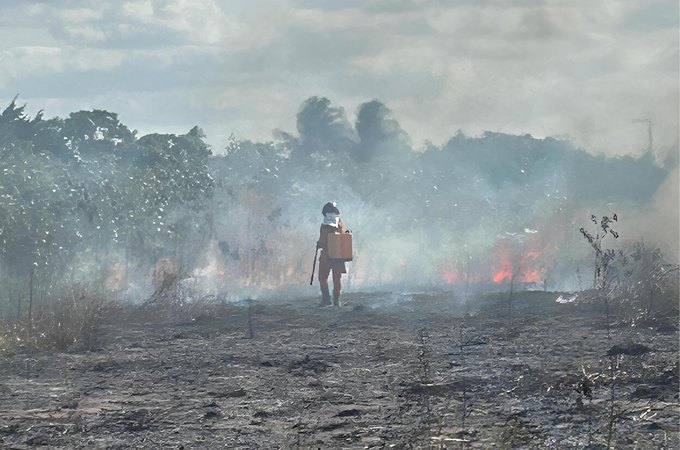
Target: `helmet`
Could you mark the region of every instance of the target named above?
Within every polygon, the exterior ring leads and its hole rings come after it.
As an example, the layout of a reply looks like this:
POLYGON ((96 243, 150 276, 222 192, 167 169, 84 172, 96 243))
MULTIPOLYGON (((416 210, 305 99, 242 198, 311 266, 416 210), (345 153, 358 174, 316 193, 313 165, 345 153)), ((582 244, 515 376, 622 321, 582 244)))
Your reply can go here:
POLYGON ((322 211, 322 215, 324 215, 330 212, 332 212, 336 214, 340 214, 340 212, 335 202, 327 202, 323 207, 322 211))

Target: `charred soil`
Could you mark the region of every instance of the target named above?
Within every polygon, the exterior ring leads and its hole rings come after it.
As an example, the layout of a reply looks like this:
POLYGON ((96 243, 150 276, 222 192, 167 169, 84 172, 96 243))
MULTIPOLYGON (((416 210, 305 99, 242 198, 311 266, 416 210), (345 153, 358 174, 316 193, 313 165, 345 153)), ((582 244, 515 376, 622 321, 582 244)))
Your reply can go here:
POLYGON ((556 294, 515 293, 515 309, 510 320, 499 305, 490 304, 472 316, 450 293, 414 294, 369 293, 345 295, 346 304, 339 308, 315 308, 315 299, 261 300, 249 306, 225 305, 217 315, 195 317, 193 321, 159 320, 157 314, 127 312, 124 320, 111 321, 102 328, 97 348, 82 354, 7 354, 0 359, 0 446, 7 448, 469 448, 678 448, 678 333, 675 327, 606 326, 602 315, 555 303, 556 294))

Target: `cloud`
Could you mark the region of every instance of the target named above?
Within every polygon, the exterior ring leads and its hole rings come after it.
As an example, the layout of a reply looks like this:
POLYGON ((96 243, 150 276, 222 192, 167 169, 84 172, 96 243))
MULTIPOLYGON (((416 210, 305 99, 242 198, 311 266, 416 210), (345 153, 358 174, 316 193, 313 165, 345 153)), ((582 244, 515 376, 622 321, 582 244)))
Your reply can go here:
MULTIPOLYGON (((458 129, 473 135, 485 130, 567 136, 590 151, 617 154, 638 152, 646 146, 646 133, 630 121, 645 117, 654 121, 654 138, 660 147, 672 145, 678 138, 678 5, 666 0, 544 2, 539 0, 448 3, 434 0, 319 2, 300 0, 250 2, 243 0, 129 0, 121 3, 90 0, 71 0, 59 2, 30 2, 4 7, 7 26, 0 33, 0 95, 10 98, 17 92, 44 91, 52 74, 62 97, 90 95, 91 89, 79 89, 79 81, 85 86, 110 83, 117 93, 164 89, 182 97, 189 110, 199 105, 211 111, 209 129, 236 125, 254 139, 270 134, 271 129, 291 127, 300 102, 313 95, 325 96, 351 113, 362 103, 376 98, 385 103, 417 146, 427 139, 441 145, 458 129)), ((185 114, 184 120, 191 125, 195 119, 185 114)))
MULTIPOLYGON (((51 80, 57 82, 62 74, 68 73, 75 74, 90 71, 102 73, 117 69, 126 56, 121 52, 102 52, 91 49, 76 49, 71 47, 41 46, 23 46, 5 50, 0 50, 0 87, 17 86, 31 87, 31 80, 41 80, 33 86, 30 90, 52 90, 59 89, 59 83, 50 84, 51 80)), ((91 80, 98 83, 101 87, 101 81, 91 80)))
POLYGON ((78 46, 96 45, 97 46, 127 48, 133 46, 144 48, 180 45, 204 45, 209 46, 219 44, 226 38, 235 39, 238 34, 238 22, 225 14, 214 0, 196 0, 189 2, 185 0, 160 1, 156 0, 134 0, 117 3, 103 3, 92 0, 78 0, 63 4, 43 3, 30 5, 25 8, 26 14, 34 20, 36 25, 45 23, 57 39, 71 45, 78 46))
MULTIPOLYGON (((98 9, 82 8, 63 9, 59 8, 56 13, 61 20, 65 23, 78 23, 94 21, 98 21, 102 19, 104 15, 103 11, 98 9)), ((34 10, 34 14, 39 14, 45 11, 45 9, 41 9, 37 10, 34 10)))
POLYGON ((136 0, 124 2, 122 16, 146 29, 150 27, 160 33, 179 33, 188 42, 196 44, 214 45, 222 39, 235 24, 230 20, 213 0, 196 0, 190 1, 182 0, 166 1, 136 0))

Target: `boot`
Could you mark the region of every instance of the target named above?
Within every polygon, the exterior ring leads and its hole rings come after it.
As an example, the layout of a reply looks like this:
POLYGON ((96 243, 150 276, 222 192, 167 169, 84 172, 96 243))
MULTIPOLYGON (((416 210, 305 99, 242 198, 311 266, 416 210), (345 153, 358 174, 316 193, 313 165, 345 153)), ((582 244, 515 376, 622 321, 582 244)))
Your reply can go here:
POLYGON ((318 305, 319 307, 323 307, 331 305, 331 303, 330 294, 322 292, 322 299, 320 303, 318 305))
POLYGON ((333 298, 333 306, 334 306, 338 307, 342 305, 340 305, 339 296, 334 295, 333 298))

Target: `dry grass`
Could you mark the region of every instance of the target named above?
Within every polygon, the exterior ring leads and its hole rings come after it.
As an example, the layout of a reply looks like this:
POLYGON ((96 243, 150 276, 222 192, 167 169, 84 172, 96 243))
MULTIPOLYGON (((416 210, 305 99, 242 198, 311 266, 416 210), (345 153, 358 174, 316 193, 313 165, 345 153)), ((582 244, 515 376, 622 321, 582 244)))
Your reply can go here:
POLYGON ((42 316, 34 320, 22 319, 0 324, 0 352, 7 353, 29 353, 77 351, 89 351, 95 346, 100 325, 102 320, 113 304, 102 295, 77 284, 65 288, 60 296, 51 304, 47 308, 42 316))

